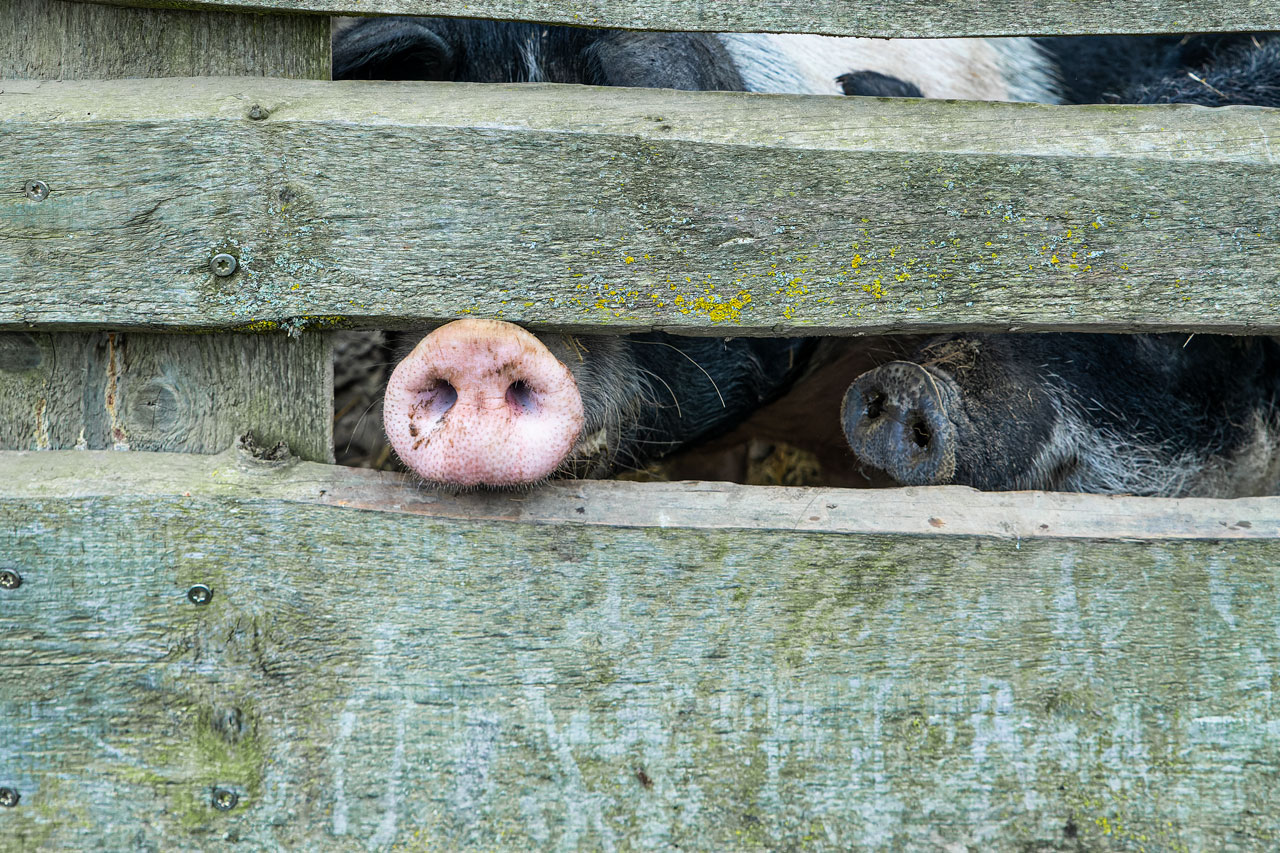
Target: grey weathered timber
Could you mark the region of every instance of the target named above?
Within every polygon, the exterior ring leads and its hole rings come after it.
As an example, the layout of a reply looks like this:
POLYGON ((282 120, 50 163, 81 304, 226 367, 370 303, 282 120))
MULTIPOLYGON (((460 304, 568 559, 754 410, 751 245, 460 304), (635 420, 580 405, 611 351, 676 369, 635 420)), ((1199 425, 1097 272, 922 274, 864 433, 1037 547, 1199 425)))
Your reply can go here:
POLYGON ((1254 108, 1078 107, 530 86, 191 79, 7 85, 0 97, 0 189, 0 326, 269 328, 337 325, 400 328, 471 313, 572 330, 661 328, 692 333, 747 334, 1020 329, 1280 331, 1280 255, 1274 201, 1280 191, 1272 150, 1280 141, 1280 112, 1254 108), (216 252, 239 257, 236 274, 217 278, 208 266, 216 252), (23 196, 23 182, 37 178, 51 189, 42 202, 23 196))
POLYGON ((431 495, 394 476, 251 458, 55 452, 0 454, 0 555, 23 582, 0 597, 0 784, 20 794, 18 806, 0 810, 3 850, 90 849, 321 849, 325 850, 580 849, 1265 850, 1280 842, 1280 734, 1274 688, 1280 669, 1278 500, 1160 502, 1156 500, 1031 495, 1009 516, 1007 498, 948 488, 879 493, 799 490, 770 518, 779 489, 573 483, 526 495, 431 495), (1132 519, 1141 541, 1058 538, 1056 526, 1076 514, 1132 519), (928 533, 887 536, 878 520, 885 505, 907 525, 928 533), (215 787, 239 797, 229 812, 211 807, 215 787), (700 514, 710 490, 722 494, 719 516, 700 514), (635 527, 600 525, 629 507, 635 527), (196 583, 213 592, 204 606, 187 599, 196 583), (1186 522, 1159 518, 1176 505, 1186 522))
POLYGON ((206 335, 197 337, 173 335, 101 333, 96 334, 0 332, 0 447, 15 449, 123 449, 217 453, 249 428, 267 445, 284 440, 302 459, 332 461, 333 395, 329 348, 323 335, 309 333, 294 340, 284 335, 206 335))
POLYGON ((668 0, 596 0, 563 4, 554 0, 238 0, 94 0, 122 5, 337 13, 358 15, 405 14, 524 20, 573 25, 663 30, 799 32, 886 37, 932 37, 998 35, 1048 35, 1266 30, 1274 28, 1279 6, 1272 0, 1252 0, 1248 3, 1205 3, 1198 0, 1128 0, 1112 3, 1085 3, 1072 0, 989 0, 964 4, 942 3, 925 0, 817 0, 777 0, 767 3, 750 0, 717 0, 713 2, 672 2, 668 0))
MULTIPOLYGON (((329 341, 321 334, 294 341, 279 333, 269 336, 174 336, 114 333, 32 335, 0 332, 0 448, 120 448, 217 452, 247 427, 272 440, 286 440, 306 459, 332 461, 332 375, 329 341)), ((0 79, 0 90, 15 91, 14 78, 52 79, 228 74, 329 78, 328 21, 296 16, 123 9, 50 0, 0 0, 0 79)), ((136 286, 164 300, 170 286, 165 276, 140 276, 138 264, 163 233, 148 229, 145 216, 110 227, 125 226, 104 258, 98 289, 81 288, 59 258, 32 251, 37 245, 0 224, 1 241, 16 235, 15 253, 0 253, 0 289, 39 278, 40 274, 64 278, 54 298, 72 305, 91 300, 132 311, 126 292, 136 286)), ((44 204, 49 185, 32 176, 0 183, 0 207, 12 201, 44 204)), ((10 156, 25 130, 0 128, 0 161, 16 166, 10 156)), ((111 156, 127 160, 140 140, 126 135, 110 140, 122 147, 111 156)), ((138 187, 100 187, 93 191, 125 196, 138 187)), ((135 175, 138 186, 148 184, 147 175, 135 175)), ((128 326, 148 325, 140 315, 128 326)))
POLYGON ((157 497, 180 494, 318 504, 472 522, 517 522, 523 524, 719 530, 750 529, 784 533, 933 535, 938 534, 1002 538, 1119 539, 1128 541, 1274 539, 1280 536, 1280 498, 1202 499, 1141 498, 1047 492, 981 492, 963 486, 862 489, 751 487, 719 482, 556 481, 529 492, 471 492, 459 494, 423 487, 411 476, 290 461, 263 466, 238 445, 234 450, 199 458, 163 453, 0 453, 0 468, 26 497, 85 497, 115 494, 126 481, 131 495, 157 497))
POLYGON ((330 76, 329 23, 324 18, 218 12, 135 10, 60 0, 1 0, 0 5, 0 79, 64 79, 217 75, 254 75, 326 80, 330 76))

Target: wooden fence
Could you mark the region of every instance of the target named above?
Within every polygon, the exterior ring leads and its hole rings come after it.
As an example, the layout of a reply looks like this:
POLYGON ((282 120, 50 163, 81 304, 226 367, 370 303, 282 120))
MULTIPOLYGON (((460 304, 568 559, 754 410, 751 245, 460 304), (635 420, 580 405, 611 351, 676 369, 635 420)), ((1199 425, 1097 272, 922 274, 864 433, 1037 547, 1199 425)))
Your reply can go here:
POLYGON ((978 6, 903 0, 857 3, 846 0, 776 0, 767 4, 744 0, 728 0, 674 3, 669 0, 607 0, 570 4, 544 0, 486 0, 482 4, 460 0, 93 0, 117 5, 235 10, 336 13, 356 15, 390 14, 475 17, 616 28, 735 32, 797 32, 876 37, 927 37, 1255 31, 1273 28, 1280 5, 1274 0, 1256 0, 1239 4, 1213 4, 1189 0, 1121 0, 1103 5, 1072 0, 985 0, 978 6))
POLYGON ((553 328, 666 329, 695 334, 846 333, 970 328, 1277 332, 1276 113, 1254 109, 1068 107, 495 86, 328 82, 328 18, 275 12, 464 14, 602 25, 891 35, 1266 28, 1274 9, 1183 3, 918 4, 598 3, 568 11, 562 4, 320 0, 188 3, 198 11, 27 0, 0 0, 0 447, 0 708, 0 850, 483 850, 574 849, 1265 850, 1280 846, 1280 498, 1182 501, 940 489, 860 491, 693 484, 563 483, 526 495, 440 495, 397 476, 332 466, 330 327, 395 328, 472 313, 553 328), (890 285, 864 291, 851 251, 890 285), (232 442, 248 430, 291 454, 232 442))

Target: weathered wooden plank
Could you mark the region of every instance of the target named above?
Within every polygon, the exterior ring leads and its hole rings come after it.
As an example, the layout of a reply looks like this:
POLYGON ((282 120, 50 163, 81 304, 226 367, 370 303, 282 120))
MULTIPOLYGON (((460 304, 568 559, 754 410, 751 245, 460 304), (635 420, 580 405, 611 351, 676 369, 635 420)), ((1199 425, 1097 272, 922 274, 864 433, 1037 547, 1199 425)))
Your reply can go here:
MULTIPOLYGON (((303 458, 332 461, 332 372, 329 342, 316 334, 295 342, 283 336, 173 336, 114 333, 28 335, 0 333, 0 448, 108 447, 216 453, 247 428, 289 443, 303 458)), ((48 0, 5 0, 0 3, 0 78, 62 79, 220 74, 249 74, 328 79, 330 63, 328 21, 294 16, 124 9, 48 0)), ((89 293, 69 281, 62 299, 124 303, 120 266, 109 263, 99 289, 89 293)), ((19 240, 17 255, 1 259, 3 288, 30 275, 35 264, 59 263, 57 258, 37 257, 30 242, 19 240)), ((0 193, 8 201, 43 203, 50 187, 31 175, 0 193)), ((146 243, 122 232, 123 239, 109 249, 119 261, 146 251, 146 243)), ((0 148, 7 159, 22 129, 0 128, 0 148)), ((168 283, 161 277, 137 282, 163 299, 168 283)), ((13 92, 14 82, 0 85, 13 92)), ((132 225, 145 224, 145 214, 132 225)))
POLYGON ((222 75, 255 75, 327 80, 330 75, 329 24, 324 18, 216 12, 135 10, 60 0, 5 0, 0 5, 0 79, 64 79, 222 75))
POLYGON ((197 458, 165 453, 46 453, 0 452, 0 464, 9 485, 0 494, 27 499, 118 495, 127 481, 129 495, 158 498, 177 494, 301 503, 421 515, 458 521, 585 526, 763 531, 831 534, 952 535, 1020 540, 1034 538, 1155 540, 1176 539, 1274 539, 1280 536, 1280 498, 1202 499, 1142 498, 1045 492, 981 492, 962 486, 880 489, 751 487, 719 482, 558 481, 528 493, 504 492, 455 493, 425 488, 413 476, 286 460, 263 466, 238 445, 234 450, 197 458))
MULTIPOLYGON (((1273 848, 1280 832, 1280 728, 1274 696, 1280 653, 1276 619, 1278 542, 1272 535, 1223 546, 1212 538, 1134 542, 935 533, 916 536, 782 531, 745 523, 633 528, 447 519, 421 512, 376 512, 335 505, 322 488, 350 476, 411 496, 382 477, 219 459, 155 460, 156 482, 138 474, 139 454, 6 454, 0 486, 0 553, 23 582, 0 598, 0 782, 21 798, 0 813, 3 849, 212 849, 232 840, 253 849, 707 849, 1256 850, 1273 848), (76 465, 99 472, 86 488, 64 486, 76 465), (211 807, 217 786, 239 797, 229 812, 211 807), (203 607, 186 598, 195 583, 213 591, 203 607), (119 493, 102 479, 115 466, 119 493)), ((951 490, 914 492, 921 516, 955 497, 951 490)), ((458 503, 518 502, 510 495, 449 498, 458 503)), ((1164 502, 1132 500, 1109 504, 1141 512, 1164 502)), ((745 504, 774 490, 735 489, 745 504)), ((860 505, 871 520, 877 500, 849 497, 860 505)), ((1223 519, 1244 502, 1221 502, 1223 519)), ((538 492, 523 498, 535 518, 538 492)))
POLYGON ((187 336, 103 333, 93 334, 0 332, 0 447, 39 450, 82 448, 218 453, 228 447, 236 437, 251 429, 267 445, 284 440, 299 457, 315 461, 332 461, 333 392, 329 348, 322 335, 310 334, 291 339, 284 335, 231 335, 187 336))
POLYGON ((323 0, 93 0, 124 5, 337 13, 358 15, 399 14, 492 18, 632 29, 762 32, 802 32, 883 37, 932 37, 998 35, 1048 35, 1271 30, 1280 7, 1269 0, 1254 0, 1246 4, 1208 4, 1191 0, 1130 0, 1111 4, 1077 3, 1072 0, 995 0, 966 4, 942 4, 917 0, 887 0, 876 2, 779 0, 765 4, 746 0, 719 0, 713 3, 660 0, 595 0, 567 5, 549 0, 323 0))
POLYGON ((7 152, 0 174, 0 324, 12 327, 81 325, 262 328, 338 324, 401 328, 471 313, 579 330, 600 327, 733 334, 1035 329, 1280 331, 1276 205, 1280 184, 1270 147, 1280 134, 1280 112, 1253 108, 1071 107, 554 87, 194 79, 10 85, 0 97, 0 124, 7 152), (214 276, 209 259, 220 251, 239 257, 233 276, 214 276), (26 198, 20 188, 34 178, 51 188, 42 202, 26 198))

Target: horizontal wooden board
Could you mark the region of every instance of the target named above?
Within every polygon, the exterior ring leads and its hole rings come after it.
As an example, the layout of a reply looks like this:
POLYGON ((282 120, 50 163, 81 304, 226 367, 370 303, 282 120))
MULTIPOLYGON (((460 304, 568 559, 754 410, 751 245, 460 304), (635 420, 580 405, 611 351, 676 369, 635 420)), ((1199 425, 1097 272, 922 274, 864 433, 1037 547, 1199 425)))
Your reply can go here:
POLYGON ((1223 499, 1172 499, 1043 492, 982 492, 962 486, 855 489, 743 486, 720 482, 556 481, 532 491, 453 492, 426 488, 410 475, 298 461, 262 466, 238 448, 200 458, 174 453, 49 452, 0 452, 0 469, 9 472, 0 494, 26 498, 107 496, 121 493, 154 498, 177 495, 268 500, 418 515, 469 522, 509 522, 521 524, 821 533, 826 534, 953 535, 1017 540, 1034 538, 1154 540, 1177 539, 1274 539, 1280 536, 1280 497, 1223 499))
POLYGON ((798 32, 885 37, 931 37, 995 35, 1051 35, 1265 30, 1273 28, 1279 7, 1269 0, 1255 0, 1246 4, 1211 4, 1188 0, 1132 0, 1111 4, 1083 3, 1066 0, 991 0, 967 4, 944 4, 911 0, 886 0, 876 3, 788 0, 766 3, 737 0, 710 2, 675 2, 671 0, 597 0, 567 4, 546 0, 487 0, 478 3, 461 0, 95 0, 123 5, 312 12, 360 15, 401 14, 503 19, 630 29, 762 32, 798 32))
MULTIPOLYGON (((957 849, 1001 851, 1271 849, 1280 838, 1280 732, 1273 695, 1280 659, 1275 612, 1280 544, 1272 534, 1227 544, 1214 538, 1123 540, 991 537, 963 524, 909 537, 874 531, 880 495, 848 495, 830 512, 868 530, 784 530, 795 515, 753 517, 781 494, 777 490, 718 487, 735 498, 723 518, 624 528, 587 523, 536 523, 575 489, 588 519, 598 500, 629 500, 646 519, 673 486, 574 484, 526 495, 440 497, 445 504, 477 507, 471 520, 433 514, 426 495, 389 477, 301 463, 129 454, 55 452, 0 455, 0 555, 23 582, 0 595, 0 782, 20 799, 0 812, 3 850, 88 849, 390 849, 957 849), (330 489, 360 489, 402 509, 384 513, 344 505, 330 489), (212 806, 217 789, 236 795, 229 811, 212 806), (196 583, 212 590, 201 607, 187 598, 196 583), (490 508, 521 504, 501 520, 490 508)), ((916 489, 916 513, 944 515, 960 501, 997 523, 1005 496, 916 489)), ((1275 527, 1275 501, 1185 503, 1224 520, 1242 513, 1275 527)), ((1152 517, 1167 501, 1061 498, 1152 517)), ((706 496, 692 488, 674 511, 706 496)))
POLYGON ((1280 331, 1280 247, 1275 226, 1280 183, 1271 148, 1280 142, 1280 112, 1252 108, 1080 107, 526 86, 190 79, 75 83, 6 83, 0 106, 6 148, 0 178, 0 326, 230 327, 250 330, 332 325, 401 328, 469 313, 573 330, 662 328, 689 333, 754 334, 1019 329, 1280 331), (216 276, 209 262, 219 252, 239 258, 234 275, 216 276), (43 201, 24 196, 23 183, 37 178, 50 188, 43 201))

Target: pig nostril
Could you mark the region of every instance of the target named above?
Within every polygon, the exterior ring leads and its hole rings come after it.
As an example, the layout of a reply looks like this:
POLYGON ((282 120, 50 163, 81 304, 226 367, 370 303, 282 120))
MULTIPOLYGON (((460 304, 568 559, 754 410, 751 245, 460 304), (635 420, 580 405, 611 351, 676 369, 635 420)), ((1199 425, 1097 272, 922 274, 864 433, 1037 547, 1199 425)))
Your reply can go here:
POLYGON ((875 392, 867 396, 865 412, 867 420, 872 420, 877 418, 882 414, 884 406, 886 402, 886 395, 882 392, 875 392))
POLYGON ((411 411, 411 417, 424 416, 433 419, 439 418, 452 409, 457 400, 458 395, 454 386, 444 379, 437 379, 434 383, 417 394, 417 401, 411 411))
POLYGON ((439 380, 429 391, 433 398, 434 406, 442 410, 447 410, 453 407, 457 399, 457 392, 454 386, 446 380, 439 380))
POLYGON ((911 427, 911 437, 913 442, 919 447, 923 449, 928 447, 931 441, 931 433, 927 425, 924 421, 915 421, 911 427))
POLYGON ((508 387, 506 394, 506 399, 509 406, 526 412, 534 410, 535 406, 534 394, 532 388, 523 380, 517 380, 508 387))

